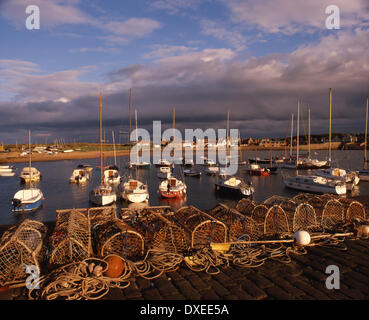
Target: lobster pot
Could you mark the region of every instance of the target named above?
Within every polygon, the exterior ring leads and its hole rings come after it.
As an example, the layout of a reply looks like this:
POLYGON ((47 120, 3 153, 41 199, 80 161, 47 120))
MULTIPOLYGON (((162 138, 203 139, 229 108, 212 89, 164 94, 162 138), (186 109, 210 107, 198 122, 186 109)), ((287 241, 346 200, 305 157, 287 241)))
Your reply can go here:
POLYGON ((116 217, 116 207, 114 206, 110 206, 108 207, 101 207, 89 208, 88 211, 88 216, 92 225, 102 219, 102 220, 109 219, 115 219, 116 217))
POLYGON ((296 195, 291 199, 291 200, 298 204, 304 203, 309 201, 309 199, 313 198, 315 195, 307 193, 300 193, 296 195))
POLYGON ((236 210, 245 215, 251 216, 252 212, 256 205, 255 202, 249 199, 245 198, 243 198, 238 202, 236 206, 236 210))
POLYGON ((230 241, 235 241, 241 237, 247 236, 251 239, 257 239, 260 235, 256 224, 254 220, 250 217, 244 215, 234 209, 232 209, 227 206, 223 204, 218 204, 216 207, 208 211, 208 214, 220 221, 224 223, 227 227, 229 231, 229 237, 230 241))
POLYGON ((92 246, 90 222, 87 213, 87 209, 70 209, 68 210, 57 210, 57 219, 55 228, 50 240, 49 257, 49 266, 57 266, 85 259, 93 254, 92 246))
POLYGON ((318 227, 317 219, 316 216, 314 208, 309 204, 307 203, 302 203, 297 206, 293 219, 293 232, 300 231, 298 230, 303 230, 308 231, 318 227))
POLYGON ((187 206, 179 209, 175 213, 171 218, 175 223, 180 225, 189 235, 191 243, 191 248, 202 248, 210 245, 211 242, 218 243, 222 243, 227 242, 227 226, 222 222, 214 218, 208 214, 192 206, 187 206))
POLYGON ((99 223, 95 224, 93 228, 93 236, 97 254, 103 258, 111 254, 115 254, 124 258, 130 258, 143 255, 144 251, 144 239, 142 235, 127 224, 116 218, 111 220, 109 219, 103 220, 101 219, 99 223))
POLYGON ((27 219, 20 224, 21 225, 11 227, 3 235, 0 242, 0 284, 1 286, 13 284, 17 282, 24 281, 29 275, 26 271, 26 266, 36 266, 40 272, 40 265, 43 261, 45 257, 45 251, 43 248, 44 239, 47 231, 46 227, 43 223, 27 219))
POLYGON ((266 215, 264 225, 264 234, 267 235, 272 235, 285 233, 289 233, 289 226, 287 216, 284 210, 281 206, 277 205, 275 205, 270 208, 269 209, 266 215))
POLYGON ((126 210, 122 210, 122 219, 141 233, 144 237, 146 246, 151 249, 166 252, 180 253, 188 250, 188 242, 184 229, 167 219, 172 213, 169 207, 148 207, 141 210, 135 210, 133 215, 128 215, 126 210))
POLYGON ((316 196, 312 197, 307 201, 309 205, 310 205, 314 208, 317 220, 317 221, 321 221, 322 216, 324 208, 326 204, 331 198, 324 196, 316 196))
POLYGON ((344 222, 344 210, 343 206, 339 201, 335 200, 329 200, 325 205, 324 209, 323 210, 321 221, 321 226, 324 228, 330 229, 334 227, 336 225, 340 223, 344 222))
POLYGON ((258 233, 263 234, 264 232, 264 224, 266 215, 269 209, 270 208, 263 204, 256 205, 252 212, 251 217, 256 224, 257 225, 258 233))
POLYGON ((365 221, 366 217, 365 209, 363 205, 360 203, 356 201, 352 201, 349 205, 346 210, 346 221, 348 221, 350 222, 354 220, 365 221))
POLYGON ((143 216, 145 216, 149 213, 153 213, 154 212, 158 214, 166 216, 174 213, 171 210, 170 206, 162 206, 142 207, 144 208, 137 206, 133 207, 127 208, 122 208, 121 211, 121 219, 126 221, 127 220, 131 220, 133 221, 138 219, 143 216))

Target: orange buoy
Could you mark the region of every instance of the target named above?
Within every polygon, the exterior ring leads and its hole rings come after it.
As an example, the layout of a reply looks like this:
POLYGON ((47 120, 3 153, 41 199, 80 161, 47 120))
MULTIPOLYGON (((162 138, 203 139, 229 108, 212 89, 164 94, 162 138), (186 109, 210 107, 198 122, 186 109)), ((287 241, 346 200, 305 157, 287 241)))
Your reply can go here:
POLYGON ((104 273, 105 276, 112 278, 117 278, 123 273, 125 266, 125 264, 122 258, 118 257, 119 256, 111 255, 113 256, 109 256, 104 260, 108 263, 108 267, 107 269, 104 273))

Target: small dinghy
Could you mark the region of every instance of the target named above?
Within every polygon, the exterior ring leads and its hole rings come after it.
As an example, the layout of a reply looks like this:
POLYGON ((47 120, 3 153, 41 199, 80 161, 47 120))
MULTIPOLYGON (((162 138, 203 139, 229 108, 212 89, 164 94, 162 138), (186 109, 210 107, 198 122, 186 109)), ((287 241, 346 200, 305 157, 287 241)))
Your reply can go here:
POLYGON ((20 213, 36 211, 42 204, 43 198, 44 200, 43 195, 40 189, 34 188, 31 188, 27 189, 19 190, 14 196, 11 202, 13 208, 12 209, 13 212, 22 212, 20 213))

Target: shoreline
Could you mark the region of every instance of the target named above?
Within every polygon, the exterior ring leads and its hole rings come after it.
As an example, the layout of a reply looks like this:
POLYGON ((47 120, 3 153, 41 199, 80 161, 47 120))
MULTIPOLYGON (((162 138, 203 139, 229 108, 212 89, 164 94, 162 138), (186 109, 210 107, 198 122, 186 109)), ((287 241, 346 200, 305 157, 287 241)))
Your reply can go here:
MULTIPOLYGON (((76 151, 69 153, 59 153, 55 155, 51 155, 42 153, 32 153, 32 162, 43 162, 54 161, 73 160, 94 159, 100 157, 100 153, 99 149, 94 151, 76 151)), ((24 156, 20 156, 20 152, 13 151, 8 153, 0 153, 0 164, 3 163, 5 164, 10 163, 25 163, 29 161, 28 155, 24 156)), ((291 147, 275 147, 253 146, 249 146, 241 145, 237 150, 260 151, 289 151, 291 147)), ((310 147, 311 150, 328 150, 328 142, 323 144, 311 144, 310 147)), ((130 154, 130 150, 116 150, 116 156, 127 156, 130 154)), ((103 156, 110 157, 114 157, 114 151, 105 151, 103 156)), ((332 143, 332 150, 338 150, 340 143, 332 143)), ((308 145, 302 145, 298 148, 302 151, 308 151, 308 145)), ((292 150, 296 151, 296 146, 293 146, 292 150)), ((196 151, 195 147, 192 151, 196 151)), ((206 147, 204 151, 208 151, 206 147)), ((151 153, 153 150, 151 147, 151 153)))

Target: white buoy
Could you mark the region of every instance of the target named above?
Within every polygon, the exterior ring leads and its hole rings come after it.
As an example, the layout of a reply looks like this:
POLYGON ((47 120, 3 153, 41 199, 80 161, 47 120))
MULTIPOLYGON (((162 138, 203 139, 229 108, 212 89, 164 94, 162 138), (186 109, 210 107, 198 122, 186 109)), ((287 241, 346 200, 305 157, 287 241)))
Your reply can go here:
POLYGON ((294 233, 294 235, 295 244, 296 244, 299 246, 305 246, 309 244, 310 244, 311 240, 310 234, 307 231, 301 230, 294 233))

